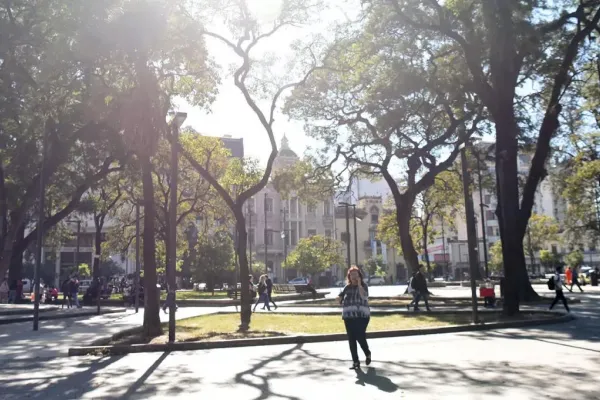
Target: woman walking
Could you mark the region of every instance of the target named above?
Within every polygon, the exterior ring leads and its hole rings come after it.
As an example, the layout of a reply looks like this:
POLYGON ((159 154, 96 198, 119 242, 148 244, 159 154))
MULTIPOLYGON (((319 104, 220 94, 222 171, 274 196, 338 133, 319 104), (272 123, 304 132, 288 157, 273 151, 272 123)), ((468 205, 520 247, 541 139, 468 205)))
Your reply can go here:
POLYGON ((261 275, 259 279, 258 290, 258 298, 254 306, 253 312, 254 310, 255 312, 257 305, 261 302, 265 303, 264 304, 263 309, 266 307, 270 312, 269 297, 267 291, 267 286, 266 282, 267 278, 267 275, 261 275))
POLYGON ((348 337, 349 345, 353 363, 351 369, 360 369, 360 363, 357 348, 357 341, 361 347, 366 357, 366 365, 371 364, 371 355, 366 338, 366 330, 370 320, 370 311, 368 303, 368 287, 363 281, 363 276, 358 267, 352 266, 347 273, 347 284, 339 296, 339 300, 343 307, 343 318, 348 337))

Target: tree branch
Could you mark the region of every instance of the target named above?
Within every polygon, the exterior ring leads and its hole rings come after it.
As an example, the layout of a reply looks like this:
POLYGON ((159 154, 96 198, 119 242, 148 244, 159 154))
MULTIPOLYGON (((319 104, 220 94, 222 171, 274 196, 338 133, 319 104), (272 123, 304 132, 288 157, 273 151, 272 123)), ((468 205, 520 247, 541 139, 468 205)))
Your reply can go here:
POLYGON ((538 184, 547 174, 545 167, 547 158, 550 151, 550 143, 553 136, 559 126, 559 115, 562 108, 559 102, 563 87, 568 84, 568 79, 569 71, 579 50, 581 44, 597 26, 600 19, 600 8, 596 10, 592 20, 587 24, 585 28, 578 31, 571 40, 565 52, 559 71, 554 78, 552 90, 543 121, 540 129, 536 148, 530 169, 523 192, 523 196, 520 209, 520 215, 519 236, 524 237, 535 199, 535 194, 538 184))

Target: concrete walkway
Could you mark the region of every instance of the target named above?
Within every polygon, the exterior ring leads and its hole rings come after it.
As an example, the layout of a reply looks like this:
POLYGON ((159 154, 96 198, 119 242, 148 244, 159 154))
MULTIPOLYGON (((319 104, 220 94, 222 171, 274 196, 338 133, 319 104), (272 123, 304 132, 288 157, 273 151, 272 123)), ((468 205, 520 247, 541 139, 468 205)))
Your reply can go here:
MULTIPOLYGON (((0 325, 0 360, 14 359, 44 358, 66 356, 69 347, 87 345, 93 341, 143 324, 143 308, 137 315, 132 309, 122 313, 109 314, 97 316, 44 321, 40 321, 39 329, 36 333, 32 328, 32 322, 28 322, 0 325)), ((217 312, 219 308, 209 307, 187 307, 178 309, 176 314, 177 320, 217 312)), ((163 322, 168 321, 168 315, 161 311, 160 315, 163 322)), ((61 312, 71 312, 65 309, 61 312)), ((91 306, 89 310, 96 309, 91 306)))
POLYGON ((573 307, 578 319, 571 323, 532 328, 371 340, 369 344, 373 353, 373 364, 359 373, 349 370, 349 351, 345 342, 227 349, 186 352, 132 354, 125 356, 60 358, 49 360, 0 360, 0 400, 37 399, 177 399, 306 400, 337 398, 352 400, 381 399, 531 400, 540 399, 600 400, 600 295, 586 294, 581 304, 573 307))

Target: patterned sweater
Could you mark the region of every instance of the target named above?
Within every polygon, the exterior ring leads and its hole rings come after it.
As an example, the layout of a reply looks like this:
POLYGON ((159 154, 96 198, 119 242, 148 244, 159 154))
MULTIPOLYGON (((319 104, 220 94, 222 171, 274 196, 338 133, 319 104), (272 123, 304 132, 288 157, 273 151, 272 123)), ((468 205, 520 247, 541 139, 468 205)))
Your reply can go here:
POLYGON ((368 303, 368 287, 363 281, 362 285, 365 292, 365 298, 361 297, 358 286, 348 285, 345 287, 340 295, 343 308, 342 319, 365 318, 370 317, 370 311, 368 303))

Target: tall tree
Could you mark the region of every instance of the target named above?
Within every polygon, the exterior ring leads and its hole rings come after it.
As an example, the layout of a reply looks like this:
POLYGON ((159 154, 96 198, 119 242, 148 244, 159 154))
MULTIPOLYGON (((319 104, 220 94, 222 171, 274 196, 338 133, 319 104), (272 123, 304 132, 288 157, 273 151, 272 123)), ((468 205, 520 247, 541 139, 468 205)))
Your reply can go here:
POLYGON ((532 269, 535 262, 535 253, 547 247, 554 242, 558 242, 560 239, 559 235, 560 227, 557 221, 551 217, 534 213, 529 220, 526 236, 524 239, 525 243, 524 244, 528 250, 532 269))
POLYGON ((143 257, 145 290, 144 333, 148 336, 156 336, 162 332, 160 323, 156 268, 155 219, 156 215, 153 158, 156 154, 162 137, 171 136, 173 127, 166 123, 169 111, 173 108, 174 97, 178 96, 197 106, 205 106, 212 101, 216 84, 216 78, 208 59, 201 27, 179 9, 185 2, 135 0, 125 3, 122 7, 112 9, 110 19, 94 26, 96 35, 105 39, 97 57, 110 56, 112 80, 103 79, 105 98, 121 112, 116 122, 128 147, 135 152, 141 173, 144 213, 143 236, 143 257), (121 91, 120 96, 110 99, 115 87, 121 91))
POLYGON ((343 244, 331 238, 320 235, 315 235, 310 237, 300 239, 297 245, 289 255, 284 266, 286 268, 293 268, 305 275, 313 276, 322 272, 334 265, 343 264, 344 260, 342 256, 343 244))
POLYGON ((93 185, 120 168, 117 161, 126 159, 118 133, 109 123, 114 117, 106 103, 94 103, 89 71, 102 65, 86 58, 78 35, 97 19, 103 16, 103 6, 81 7, 81 0, 33 2, 21 0, 6 2, 0 7, 0 32, 3 44, 0 49, 0 83, 3 88, 0 95, 0 212, 0 276, 4 275, 10 264, 10 278, 19 278, 23 253, 36 237, 37 203, 41 179, 46 182, 48 200, 42 228, 47 232, 78 207, 83 194, 93 185), (42 161, 42 145, 46 141, 46 154, 43 177, 40 172, 42 161))
POLYGON ((448 1, 442 3, 436 0, 370 0, 373 11, 385 7, 395 20, 394 28, 413 40, 433 43, 431 57, 451 54, 462 59, 471 76, 468 87, 476 92, 488 110, 495 128, 496 140, 495 152, 498 206, 496 212, 499 218, 506 282, 504 310, 508 315, 519 311, 519 301, 536 296, 529 282, 525 265, 523 242, 537 187, 546 174, 546 163, 550 148, 550 143, 557 130, 562 107, 561 96, 572 81, 574 71, 591 52, 580 51, 596 44, 587 40, 598 27, 600 16, 600 4, 596 1, 576 2, 568 0, 551 2, 510 0, 448 1), (517 155, 519 138, 529 135, 535 148, 532 164, 521 196, 519 192, 517 155), (533 95, 520 88, 532 82, 538 82, 541 90, 533 95), (532 109, 540 109, 542 104, 542 117, 527 120, 525 116, 532 109))
MULTIPOLYGON (((225 27, 228 32, 207 26, 202 33, 206 37, 212 38, 229 49, 239 58, 240 62, 233 74, 233 83, 242 94, 248 106, 258 118, 270 142, 270 149, 265 168, 259 181, 242 190, 237 187, 234 195, 230 187, 225 187, 191 155, 180 147, 182 153, 196 170, 216 189, 235 217, 238 236, 237 252, 239 257, 241 284, 243 288, 247 288, 249 269, 246 249, 248 237, 244 212, 244 203, 254 196, 268 184, 271 175, 273 164, 278 152, 274 128, 276 107, 280 98, 286 91, 304 83, 318 66, 310 61, 310 66, 303 65, 302 77, 297 82, 280 85, 273 78, 262 80, 252 74, 256 69, 257 63, 253 61, 255 49, 280 30, 308 22, 310 18, 318 9, 318 1, 310 0, 283 0, 274 20, 266 22, 253 13, 247 0, 228 0, 224 1, 209 2, 208 7, 201 2, 191 1, 185 13, 195 18, 202 23, 220 18, 220 27, 225 27), (258 100, 263 100, 272 94, 268 112, 263 111, 258 100)), ((241 295, 240 330, 248 330, 251 318, 250 293, 244 289, 241 295)))
POLYGON ((340 175, 378 175, 383 177, 389 186, 393 197, 401 249, 409 269, 416 270, 418 266, 418 256, 410 233, 413 206, 418 196, 433 184, 437 175, 451 166, 459 153, 459 148, 477 128, 481 110, 477 99, 463 84, 459 67, 448 60, 424 59, 423 55, 428 51, 426 43, 412 41, 390 29, 386 22, 390 18, 384 13, 367 13, 356 23, 344 30, 334 42, 327 46, 331 55, 325 68, 312 76, 306 84, 296 89, 286 103, 285 111, 291 116, 305 121, 306 133, 324 145, 315 155, 324 169, 338 168, 340 175))

